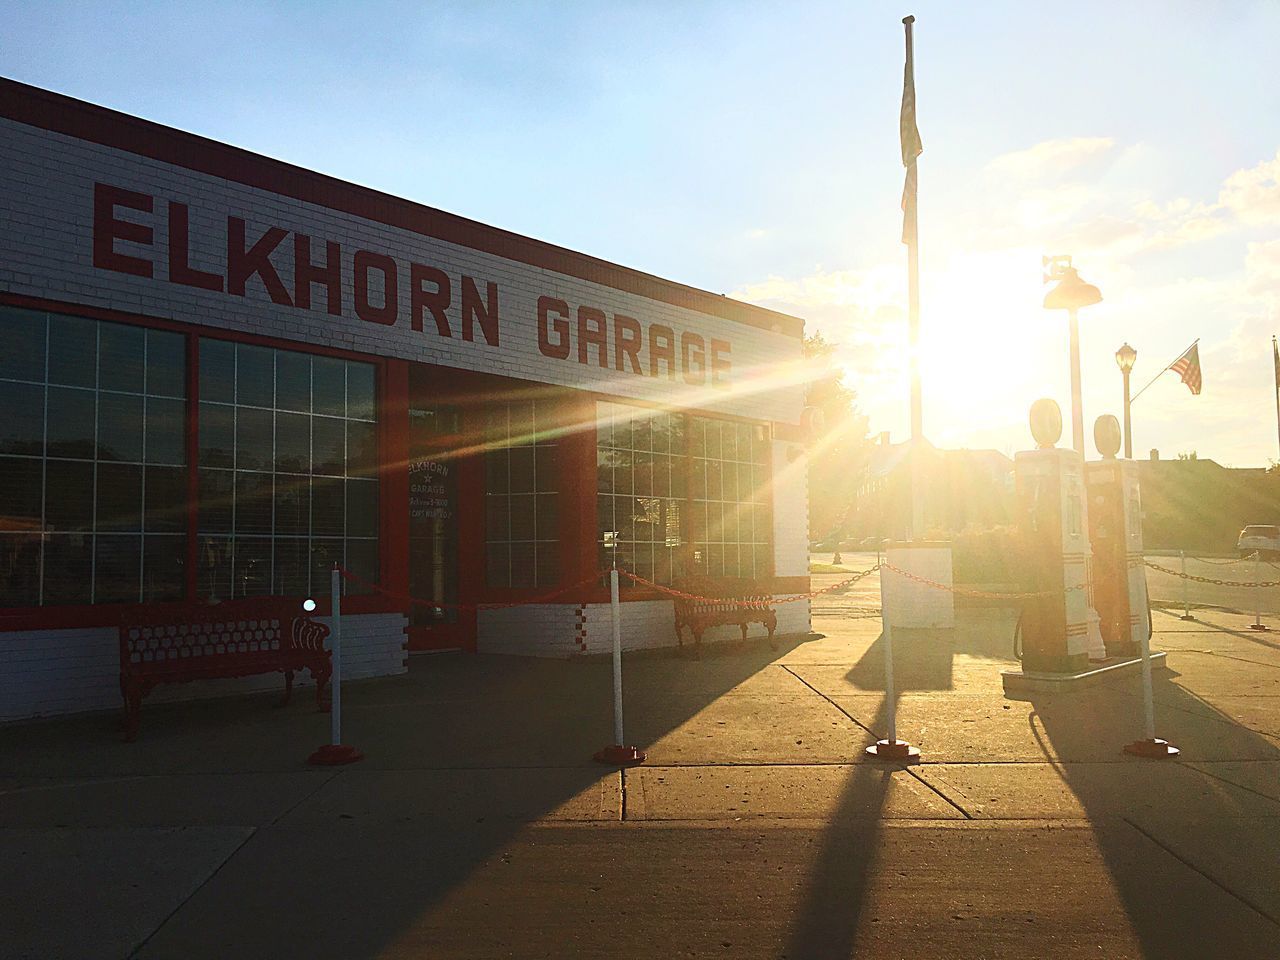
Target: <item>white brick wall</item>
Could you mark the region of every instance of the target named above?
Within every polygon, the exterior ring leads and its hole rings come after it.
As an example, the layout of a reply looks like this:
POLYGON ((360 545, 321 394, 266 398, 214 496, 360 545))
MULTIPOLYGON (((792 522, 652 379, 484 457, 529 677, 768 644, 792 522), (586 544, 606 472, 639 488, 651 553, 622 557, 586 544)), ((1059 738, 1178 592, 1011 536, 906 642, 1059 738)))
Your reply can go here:
MULTIPOLYGON (((0 721, 5 721, 120 707, 118 638, 115 628, 16 631, 0 635, 0 721)), ((405 619, 401 614, 350 615, 343 618, 343 675, 348 680, 406 672, 405 619)), ((146 703, 219 697, 261 690, 283 690, 283 679, 279 673, 253 677, 160 686, 147 698, 146 703)), ((308 672, 295 677, 295 686, 313 686, 308 672)), ((316 618, 328 625, 329 618, 316 618)))
POLYGON ((773 532, 775 548, 775 575, 780 576, 809 576, 807 492, 807 456, 801 444, 774 440, 772 447, 773 507, 773 532))
MULTIPOLYGON (((646 298, 323 207, 0 118, 0 290, 114 309, 248 333, 600 391, 624 397, 683 404, 760 419, 796 423, 803 403, 803 386, 789 385, 763 392, 704 386, 604 370, 542 355, 537 346, 537 298, 544 295, 633 317, 644 325, 659 323, 732 343, 730 384, 747 384, 753 370, 800 358, 800 339, 646 298), (326 240, 342 244, 342 317, 327 314, 327 292, 313 285, 311 309, 274 304, 257 275, 249 279, 244 297, 167 282, 167 202, 185 203, 189 209, 191 267, 225 275, 227 217, 244 218, 249 246, 272 225, 311 237, 311 262, 324 262, 326 240), (143 278, 93 267, 92 251, 94 181, 155 197, 152 214, 117 207, 116 218, 152 226, 152 246, 116 240, 116 252, 153 261, 154 278, 143 278), (358 248, 396 259, 401 318, 391 327, 359 320, 354 311, 354 285, 350 259, 358 248), (441 338, 428 314, 421 332, 409 327, 409 261, 436 267, 450 276, 453 296, 447 314, 454 336, 441 338), (488 346, 478 328, 473 342, 461 340, 461 275, 474 277, 483 298, 487 280, 499 285, 501 346, 488 346)), ((270 256, 287 290, 293 295, 293 239, 289 235, 270 256)), ((369 301, 380 304, 381 292, 373 288, 369 301)), ((371 288, 380 283, 378 271, 370 271, 371 288)))
MULTIPOLYGON (((478 650, 483 653, 499 653, 547 657, 568 657, 586 654, 606 654, 612 651, 611 605, 607 603, 585 604, 586 624, 585 647, 577 641, 575 604, 549 604, 500 609, 481 609, 479 616, 478 650)), ((668 600, 624 601, 621 606, 621 643, 625 651, 676 646, 673 604, 668 600)), ((810 629, 809 601, 781 603, 776 608, 778 619, 777 635, 808 633, 810 629)), ((712 628, 704 633, 704 642, 741 639, 738 626, 712 628)), ((761 624, 750 624, 748 638, 764 638, 768 632, 761 624)), ((685 630, 685 644, 692 642, 689 633, 685 630)))

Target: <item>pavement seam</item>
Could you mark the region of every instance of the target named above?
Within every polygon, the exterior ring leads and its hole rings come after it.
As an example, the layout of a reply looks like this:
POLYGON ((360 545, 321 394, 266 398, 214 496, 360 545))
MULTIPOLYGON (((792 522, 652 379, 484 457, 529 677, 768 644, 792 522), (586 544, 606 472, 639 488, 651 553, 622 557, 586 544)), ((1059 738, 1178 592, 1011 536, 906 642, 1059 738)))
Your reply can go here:
POLYGON ((269 826, 275 826, 283 819, 303 804, 311 799, 341 774, 344 770, 334 770, 324 777, 323 781, 301 798, 281 812, 269 822, 269 826))
POLYGON ((234 858, 257 833, 259 828, 253 825, 244 838, 210 873, 193 891, 170 911, 165 917, 128 955, 129 960, 133 960, 178 912, 209 884, 230 860, 234 858))
POLYGON ((855 725, 874 737, 874 732, 837 703, 830 697, 820 691, 799 675, 784 663, 781 668, 794 677, 806 687, 827 702, 853 722, 855 725))
MULTIPOLYGON (((1280 803, 1276 797, 1262 792, 1246 785, 1228 779, 1206 769, 1204 765, 1214 763, 1214 761, 1195 761, 1183 765, 1186 767, 1227 785, 1256 795, 1274 803, 1280 803)), ((1220 762, 1233 762, 1231 761, 1216 761, 1220 762)), ((1262 763, 1271 761, 1258 761, 1262 763)))
POLYGON ((626 768, 619 768, 620 788, 620 822, 625 822, 628 818, 627 787, 626 776, 626 768))
POLYGON ((962 814, 966 819, 970 820, 975 819, 965 808, 944 793, 935 785, 927 781, 916 772, 907 766, 906 772, 915 779, 938 796, 945 802, 962 814))
POLYGON ((1123 821, 1179 862, 1203 877, 1217 887, 1279 928, 1280 920, 1245 896, 1235 891, 1161 841, 1153 834, 1128 817, 1120 817, 1123 821))

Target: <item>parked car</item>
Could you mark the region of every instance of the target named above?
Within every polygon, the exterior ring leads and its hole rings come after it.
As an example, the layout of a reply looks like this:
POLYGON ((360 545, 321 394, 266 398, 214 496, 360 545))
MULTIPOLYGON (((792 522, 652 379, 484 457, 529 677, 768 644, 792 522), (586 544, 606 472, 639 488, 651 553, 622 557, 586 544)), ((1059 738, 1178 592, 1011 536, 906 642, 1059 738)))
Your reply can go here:
POLYGON ((1240 533, 1237 546, 1242 557, 1247 557, 1258 551, 1263 558, 1280 557, 1280 526, 1274 525, 1248 525, 1240 533))

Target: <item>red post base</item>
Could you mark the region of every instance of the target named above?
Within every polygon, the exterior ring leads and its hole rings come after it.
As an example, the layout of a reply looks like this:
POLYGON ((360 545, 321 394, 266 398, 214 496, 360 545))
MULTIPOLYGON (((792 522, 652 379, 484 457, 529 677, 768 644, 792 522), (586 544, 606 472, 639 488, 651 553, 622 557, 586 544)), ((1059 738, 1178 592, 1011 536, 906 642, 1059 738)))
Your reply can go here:
POLYGON ((1124 746, 1124 753, 1144 758, 1157 759, 1171 759, 1179 756, 1180 750, 1163 739, 1156 738, 1147 740, 1139 740, 1124 746))
POLYGON ((1249 624, 1249 629, 1257 631, 1269 631, 1270 628, 1264 624, 1259 623, 1249 624))
POLYGON ((646 759, 646 753, 633 746, 611 745, 603 748, 593 755, 593 760, 599 763, 616 766, 633 766, 643 763, 646 759))
POLYGON ((897 740, 892 741, 885 739, 867 747, 865 751, 868 756, 878 759, 910 763, 920 760, 920 751, 905 741, 897 740))
POLYGON ((1188 614, 1179 615, 1179 619, 1183 621, 1195 621, 1195 617, 1188 614))
POLYGON ((353 763, 363 759, 363 753, 353 746, 342 744, 327 744, 320 747, 308 757, 308 763, 314 765, 341 765, 353 763))

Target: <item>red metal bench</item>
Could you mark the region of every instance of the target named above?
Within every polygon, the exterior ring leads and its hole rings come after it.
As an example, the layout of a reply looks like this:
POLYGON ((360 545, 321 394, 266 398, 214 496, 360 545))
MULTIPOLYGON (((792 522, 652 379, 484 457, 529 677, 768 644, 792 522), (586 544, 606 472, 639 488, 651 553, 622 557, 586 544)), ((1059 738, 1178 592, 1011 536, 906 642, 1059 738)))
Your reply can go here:
POLYGON ((329 628, 297 612, 296 601, 237 601, 169 609, 119 625, 120 684, 124 705, 125 740, 134 741, 139 730, 141 701, 157 684, 190 682, 194 680, 239 677, 282 671, 286 677, 283 704, 290 701, 294 670, 309 669, 316 682, 317 705, 325 710, 324 690, 332 670, 330 652, 324 648, 329 628))
POLYGON ((692 577, 675 584, 675 589, 703 599, 674 598, 675 629, 678 641, 683 646, 682 628, 688 627, 696 646, 700 647, 703 632, 710 627, 722 625, 738 625, 745 642, 750 622, 760 623, 767 628, 770 647, 777 649, 774 637, 777 625, 776 612, 771 608, 772 597, 755 581, 731 581, 702 577, 692 577))

